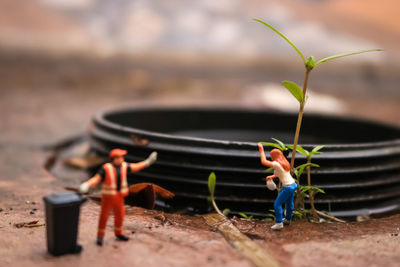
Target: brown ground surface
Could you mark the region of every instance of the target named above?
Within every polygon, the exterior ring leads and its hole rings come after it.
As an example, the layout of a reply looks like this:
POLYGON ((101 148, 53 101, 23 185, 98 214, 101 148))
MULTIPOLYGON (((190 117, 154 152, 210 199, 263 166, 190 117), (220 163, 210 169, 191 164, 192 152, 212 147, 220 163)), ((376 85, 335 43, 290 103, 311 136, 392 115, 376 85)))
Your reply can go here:
MULTIPOLYGON (((98 248, 94 242, 98 218, 99 206, 92 201, 82 207, 79 229, 79 242, 85 248, 81 255, 69 255, 56 258, 46 253, 45 227, 31 228, 14 228, 15 223, 37 220, 44 223, 43 196, 63 189, 64 183, 54 178, 42 168, 50 152, 44 148, 66 138, 84 132, 88 126, 91 116, 99 109, 116 105, 123 102, 132 105, 141 105, 147 101, 157 99, 158 103, 169 104, 208 104, 217 103, 243 105, 244 94, 241 86, 249 81, 228 73, 224 80, 213 78, 209 79, 190 76, 182 76, 170 69, 168 74, 138 66, 106 65, 76 61, 40 61, 21 59, 16 60, 5 57, 0 65, 0 106, 1 122, 0 145, 0 209, 0 266, 72 266, 108 266, 115 264, 122 266, 250 266, 249 262, 237 254, 235 250, 226 243, 222 236, 207 226, 201 217, 165 213, 166 220, 162 221, 162 212, 132 208, 128 209, 125 224, 130 241, 126 243, 118 243, 112 236, 112 220, 110 220, 104 247, 98 248), (226 90, 214 90, 222 87, 226 90)), ((400 214, 382 219, 376 219, 360 223, 353 222, 344 224, 333 223, 316 224, 297 222, 280 232, 273 232, 269 229, 271 222, 238 220, 236 226, 251 237, 284 266, 394 266, 400 263, 400 214)), ((373 118, 398 124, 398 110, 397 99, 390 100, 390 95, 383 96, 388 101, 377 103, 375 95, 354 97, 348 93, 343 95, 344 88, 341 94, 343 100, 368 103, 367 108, 360 104, 348 114, 361 117, 370 117, 365 110, 376 110, 373 118)))

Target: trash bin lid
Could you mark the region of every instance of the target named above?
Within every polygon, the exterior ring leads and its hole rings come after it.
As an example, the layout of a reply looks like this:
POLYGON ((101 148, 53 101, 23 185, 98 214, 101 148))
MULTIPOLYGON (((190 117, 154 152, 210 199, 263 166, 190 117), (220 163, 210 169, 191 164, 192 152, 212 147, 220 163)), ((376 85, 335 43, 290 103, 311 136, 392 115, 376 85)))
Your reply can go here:
POLYGON ((82 198, 79 194, 70 192, 62 192, 60 193, 48 195, 43 198, 45 202, 57 207, 72 206, 83 203, 85 200, 85 198, 82 198))

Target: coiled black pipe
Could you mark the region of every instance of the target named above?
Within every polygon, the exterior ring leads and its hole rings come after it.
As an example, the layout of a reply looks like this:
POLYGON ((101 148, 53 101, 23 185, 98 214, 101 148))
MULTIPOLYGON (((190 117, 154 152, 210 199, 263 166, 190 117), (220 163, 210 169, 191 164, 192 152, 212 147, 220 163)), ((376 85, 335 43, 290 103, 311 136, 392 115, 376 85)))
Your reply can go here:
MULTIPOLYGON (((277 194, 266 189, 264 179, 267 174, 260 162, 257 142, 262 141, 272 142, 271 137, 279 139, 286 143, 292 143, 297 116, 294 114, 240 109, 214 108, 129 108, 98 113, 94 118, 90 138, 91 149, 104 156, 113 148, 121 148, 129 150, 127 161, 141 161, 152 151, 158 151, 159 155, 157 163, 150 168, 129 176, 130 183, 145 182, 153 182, 174 192, 177 196, 166 204, 178 208, 193 208, 198 212, 208 211, 209 205, 207 199, 208 194, 207 180, 210 172, 214 171, 217 175, 216 198, 220 208, 228 208, 235 212, 241 212, 261 216, 265 215, 272 206, 277 194)), ((301 146, 309 150, 320 144, 327 145, 322 154, 313 156, 313 162, 322 166, 311 171, 313 185, 325 190, 327 194, 318 194, 315 199, 316 207, 322 210, 331 210, 334 216, 345 217, 385 213, 400 209, 400 128, 356 119, 306 114, 303 120, 300 139, 301 146)), ((296 166, 305 162, 305 157, 297 153, 296 166)), ((305 178, 300 182, 305 183, 305 178)))

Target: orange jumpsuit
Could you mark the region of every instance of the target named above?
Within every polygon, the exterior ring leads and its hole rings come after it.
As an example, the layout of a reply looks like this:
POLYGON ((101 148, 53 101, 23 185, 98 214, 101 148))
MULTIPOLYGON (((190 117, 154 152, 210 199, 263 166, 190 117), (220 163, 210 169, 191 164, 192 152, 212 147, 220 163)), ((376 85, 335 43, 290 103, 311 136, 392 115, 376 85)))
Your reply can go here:
MULTIPOLYGON (((120 191, 117 190, 117 172, 115 166, 111 163, 107 163, 102 166, 105 171, 105 175, 102 187, 101 210, 99 221, 97 237, 104 237, 108 218, 111 210, 114 212, 114 231, 115 235, 122 235, 123 233, 122 226, 125 213, 124 204, 124 199, 129 193, 127 178, 128 168, 133 172, 141 170, 147 166, 145 162, 133 163, 129 163, 123 162, 120 167, 120 191)), ((91 186, 95 185, 102 180, 97 176, 89 180, 88 183, 91 186)))

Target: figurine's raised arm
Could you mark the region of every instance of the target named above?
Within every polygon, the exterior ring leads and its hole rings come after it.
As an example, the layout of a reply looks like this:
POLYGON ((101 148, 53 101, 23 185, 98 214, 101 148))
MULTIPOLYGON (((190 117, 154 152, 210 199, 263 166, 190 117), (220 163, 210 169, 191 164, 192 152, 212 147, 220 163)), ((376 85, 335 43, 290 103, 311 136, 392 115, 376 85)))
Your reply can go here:
POLYGON ((141 170, 152 165, 157 159, 157 152, 152 152, 149 157, 145 160, 137 163, 129 163, 129 166, 132 172, 136 172, 141 170))
MULTIPOLYGON (((137 172, 143 169, 152 165, 157 159, 157 152, 152 152, 149 157, 145 160, 137 163, 129 163, 129 167, 132 172, 137 172)), ((87 193, 90 187, 92 187, 96 185, 104 179, 104 177, 102 177, 101 173, 98 173, 95 175, 87 181, 81 184, 79 190, 82 193, 87 193)))
POLYGON ((97 173, 96 175, 95 175, 87 181, 81 184, 79 188, 79 192, 82 193, 87 193, 90 187, 94 186, 100 182, 102 178, 101 179, 101 175, 97 173))
POLYGON ((260 157, 262 165, 269 167, 272 167, 272 161, 267 160, 265 155, 263 145, 260 143, 258 143, 259 151, 260 153, 260 157))

